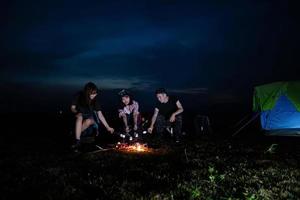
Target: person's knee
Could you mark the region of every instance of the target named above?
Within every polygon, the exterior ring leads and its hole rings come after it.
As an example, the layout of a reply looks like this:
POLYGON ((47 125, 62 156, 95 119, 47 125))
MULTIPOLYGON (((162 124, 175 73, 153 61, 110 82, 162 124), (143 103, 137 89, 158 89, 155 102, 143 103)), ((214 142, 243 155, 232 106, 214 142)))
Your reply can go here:
POLYGON ((93 119, 86 119, 85 122, 88 127, 94 124, 95 123, 93 119))
POLYGON ((126 117, 126 114, 125 113, 121 113, 120 112, 119 117, 122 118, 126 117))
POLYGON ((82 114, 78 113, 80 114, 78 114, 74 117, 76 117, 76 120, 83 120, 83 118, 82 114))
POLYGON ((135 113, 137 112, 133 113, 134 114, 132 115, 138 119, 140 117, 140 113, 135 113))

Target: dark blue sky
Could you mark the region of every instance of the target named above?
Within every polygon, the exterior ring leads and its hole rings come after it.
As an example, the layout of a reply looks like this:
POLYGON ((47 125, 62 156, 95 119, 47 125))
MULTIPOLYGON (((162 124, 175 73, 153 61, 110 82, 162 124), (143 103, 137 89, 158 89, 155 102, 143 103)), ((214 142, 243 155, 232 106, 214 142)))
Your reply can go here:
MULTIPOLYGON (((41 108, 46 108, 50 104, 58 105, 61 99, 65 99, 89 81, 95 82, 101 89, 108 90, 123 88, 137 89, 140 93, 153 93, 154 88, 162 86, 180 95, 204 95, 212 91, 220 102, 234 100, 240 91, 247 90, 258 84, 281 80, 294 80, 298 78, 296 71, 299 66, 299 37, 298 24, 295 7, 288 1, 240 1, 183 1, 175 0, 99 1, 59 1, 55 0, 47 1, 29 0, 27 1, 8 1, 1 6, 1 67, 0 72, 2 96, 0 109, 13 110, 19 109, 12 102, 16 98, 24 102, 37 100, 43 102, 41 108)), ((31 107, 32 103, 24 103, 23 106, 31 107)))

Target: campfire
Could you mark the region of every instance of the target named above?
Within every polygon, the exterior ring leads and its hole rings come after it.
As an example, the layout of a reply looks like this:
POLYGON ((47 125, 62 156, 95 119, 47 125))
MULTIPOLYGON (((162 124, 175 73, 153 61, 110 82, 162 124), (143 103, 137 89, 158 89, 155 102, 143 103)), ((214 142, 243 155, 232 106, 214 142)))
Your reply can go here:
POLYGON ((167 150, 164 148, 150 148, 147 144, 142 142, 143 138, 143 135, 147 134, 147 131, 144 131, 139 134, 140 133, 134 132, 133 134, 125 133, 120 133, 121 142, 118 142, 114 148, 115 150, 127 153, 138 153, 149 154, 147 153, 156 154, 163 154, 167 153, 167 150))
POLYGON ((147 144, 142 144, 138 142, 131 144, 126 143, 122 143, 118 142, 117 146, 116 144, 116 149, 121 151, 128 152, 152 152, 152 149, 147 147, 147 144))

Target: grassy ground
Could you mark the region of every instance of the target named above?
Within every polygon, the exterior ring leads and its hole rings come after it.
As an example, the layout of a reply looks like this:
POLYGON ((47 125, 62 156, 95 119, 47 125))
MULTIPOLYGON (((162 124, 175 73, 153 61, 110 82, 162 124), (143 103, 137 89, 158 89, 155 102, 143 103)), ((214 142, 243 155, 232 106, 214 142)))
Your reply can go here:
POLYGON ((247 140, 243 139, 235 140, 216 140, 209 138, 187 139, 182 145, 176 145, 162 141, 152 141, 152 143, 169 150, 166 154, 128 154, 112 150, 90 154, 86 153, 72 153, 61 144, 52 139, 46 139, 33 142, 29 139, 25 139, 20 143, 6 143, 1 145, 0 173, 1 199, 12 199, 18 196, 37 199, 250 199, 300 199, 299 140, 283 141, 279 139, 247 140))

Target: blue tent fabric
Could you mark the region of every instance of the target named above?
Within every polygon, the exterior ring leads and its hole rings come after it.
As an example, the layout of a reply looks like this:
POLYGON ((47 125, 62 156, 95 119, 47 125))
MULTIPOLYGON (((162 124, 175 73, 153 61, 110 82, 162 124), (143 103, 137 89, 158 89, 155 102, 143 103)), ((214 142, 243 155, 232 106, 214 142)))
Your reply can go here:
POLYGON ((293 103, 289 100, 287 96, 283 95, 278 98, 278 99, 274 107, 270 110, 265 111, 261 112, 261 124, 263 129, 267 130, 288 129, 300 128, 300 113, 296 108, 293 103))

